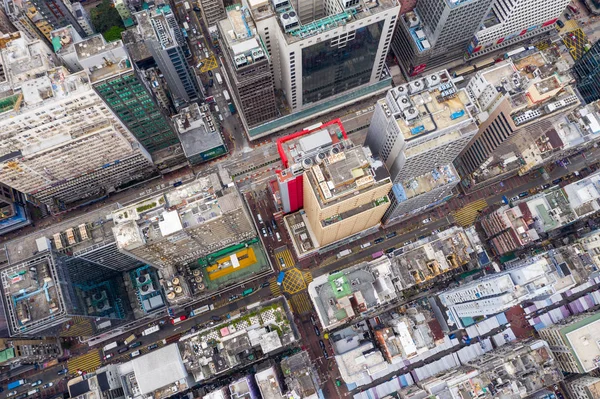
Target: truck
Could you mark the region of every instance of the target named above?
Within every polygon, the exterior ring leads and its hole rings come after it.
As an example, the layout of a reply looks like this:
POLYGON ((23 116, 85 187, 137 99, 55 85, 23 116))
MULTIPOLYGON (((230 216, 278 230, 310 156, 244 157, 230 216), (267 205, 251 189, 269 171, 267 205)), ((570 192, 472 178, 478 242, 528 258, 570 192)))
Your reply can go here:
POLYGON ((372 254, 372 259, 376 259, 384 255, 384 252, 383 251, 379 251, 372 254))
POLYGON ((27 392, 27 396, 31 396, 36 394, 39 393, 40 389, 38 388, 36 388, 27 392))
POLYGON ((219 84, 223 84, 223 80, 220 74, 221 73, 215 72, 215 76, 217 80, 217 81, 219 84))
POLYGON ((236 109, 232 102, 228 103, 229 110, 231 114, 235 114, 236 113, 236 109))
POLYGON ((211 305, 205 305, 199 308, 195 309, 191 311, 190 316, 191 317, 197 316, 201 314, 214 309, 214 305, 210 304, 211 305))
POLYGON ((228 92, 229 91, 225 90, 223 91, 223 95, 226 101, 228 102, 230 101, 230 97, 228 92))
POLYGON ((135 340, 136 336, 133 334, 132 334, 124 340, 124 345, 128 345, 135 340))
POLYGON ((282 285, 282 281, 283 282, 285 276, 285 272, 283 271, 281 271, 278 275, 277 279, 277 283, 278 285, 282 285))
POLYGON ((187 22, 183 22, 183 26, 186 31, 189 31, 189 24, 187 22))
POLYGON ((27 381, 26 379, 22 379, 20 380, 14 381, 8 384, 7 387, 8 390, 11 390, 21 386, 27 383, 27 381))
POLYGON ((250 289, 247 289, 242 292, 242 296, 246 296, 251 294, 253 292, 253 288, 248 288, 250 289))
POLYGON ((155 326, 150 327, 144 330, 142 333, 143 336, 146 336, 159 331, 160 330, 160 326, 159 325, 155 325, 155 326))
POLYGON ((188 13, 191 9, 191 8, 188 1, 185 1, 184 4, 184 6, 187 12, 188 10, 188 13))
POLYGON ((337 258, 339 259, 352 253, 352 251, 351 249, 348 249, 341 251, 337 254, 337 258))
POLYGON ((103 352, 105 353, 109 351, 118 347, 118 342, 116 341, 113 342, 103 347, 103 352))

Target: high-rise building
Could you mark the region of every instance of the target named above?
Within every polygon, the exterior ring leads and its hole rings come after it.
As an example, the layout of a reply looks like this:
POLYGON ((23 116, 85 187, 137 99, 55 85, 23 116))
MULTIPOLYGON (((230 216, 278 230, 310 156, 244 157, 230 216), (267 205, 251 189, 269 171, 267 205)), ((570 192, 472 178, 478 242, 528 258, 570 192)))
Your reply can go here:
POLYGON ((207 27, 210 27, 215 25, 221 20, 226 18, 226 14, 223 2, 222 0, 199 0, 199 2, 203 19, 207 27))
POLYGON ((21 193, 4 184, 0 183, 0 235, 19 229, 30 224, 31 222, 25 196, 21 193))
POLYGON ((29 3, 11 0, 3 0, 3 9, 10 21, 21 34, 30 40, 35 40, 39 39, 44 40, 49 40, 49 33, 52 29, 42 18, 41 14, 35 11, 35 7, 30 7, 29 3), (38 27, 38 22, 48 26, 48 35, 45 35, 38 27), (28 12, 28 8, 33 9, 33 14, 28 12))
MULTIPOLYGON (((252 16, 258 34, 269 54, 272 63, 276 89, 280 90, 285 101, 286 115, 274 120, 252 128, 246 124, 250 139, 257 139, 287 126, 311 119, 318 115, 382 91, 389 88, 391 78, 385 66, 385 61, 396 23, 399 6, 396 0, 379 1, 376 7, 360 0, 314 0, 322 3, 325 12, 322 18, 301 20, 291 1, 287 0, 249 0, 243 3, 242 8, 246 7, 252 16)), ((319 12, 311 18, 320 18, 319 12)))
POLYGON ((113 3, 115 8, 119 14, 125 26, 125 27, 129 27, 134 24, 133 23, 132 15, 128 5, 128 2, 125 0, 113 0, 113 3))
POLYGON ((190 53, 186 40, 169 5, 161 5, 134 14, 137 24, 138 31, 157 65, 163 74, 168 86, 176 108, 182 107, 195 100, 199 99, 201 95, 197 79, 192 68, 186 58, 190 53))
POLYGON ((491 9, 473 38, 467 49, 468 57, 476 57, 493 52, 505 47, 553 30, 555 23, 564 11, 571 0, 496 0, 493 4, 491 9))
POLYGON ((584 375, 565 381, 569 398, 574 399, 593 399, 600 398, 600 378, 595 377, 588 375, 584 375))
MULTIPOLYGON (((388 172, 381 162, 374 159, 367 147, 357 146, 346 138, 341 122, 337 119, 312 131, 305 131, 280 139, 280 143, 287 141, 286 150, 280 146, 280 153, 286 165, 289 154, 293 163, 290 167, 291 176, 302 172, 302 181, 299 185, 295 183, 295 189, 301 192, 303 210, 299 214, 293 214, 286 217, 286 224, 294 239, 294 246, 298 254, 305 255, 307 251, 327 246, 378 226, 382 217, 389 205, 388 193, 391 187, 391 182, 388 172), (307 228, 308 234, 295 234, 298 216, 302 219, 301 223, 307 228), (299 137, 297 141, 289 141, 299 137), (327 129, 330 125, 334 129, 327 129)), ((285 180, 281 179, 280 187, 287 187, 291 202, 300 195, 289 192, 290 184, 284 184, 285 180)), ((285 194, 281 192, 282 202, 285 194)))
POLYGON ((269 54, 260 37, 256 33, 256 29, 252 16, 247 8, 242 8, 239 4, 228 8, 227 13, 227 18, 219 22, 224 52, 225 67, 228 77, 232 80, 229 86, 238 109, 245 119, 248 126, 253 127, 275 118, 278 114, 275 97, 275 87, 271 60, 269 54))
POLYGON ((576 61, 571 70, 577 82, 577 89, 587 104, 600 99, 600 41, 597 41, 580 59, 576 61))
POLYGON ((91 21, 89 13, 84 9, 83 5, 79 2, 73 2, 71 6, 72 6, 73 15, 87 36, 93 35, 95 32, 93 25, 91 21))
POLYGON ((392 49, 399 63, 406 73, 411 76, 417 75, 428 69, 436 68, 446 63, 463 57, 473 36, 490 10, 493 0, 419 0, 414 10, 401 15, 393 40, 392 49))
POLYGON ((152 154, 156 161, 154 154, 158 151, 171 146, 179 145, 179 139, 154 99, 142 82, 132 64, 123 44, 120 40, 107 43, 101 35, 96 35, 75 44, 78 62, 89 74, 92 86, 96 91, 148 152, 152 154))
POLYGON ((571 79, 567 72, 568 67, 550 54, 541 53, 537 51, 514 62, 509 59, 477 73, 469 82, 466 89, 473 98, 473 113, 479 123, 477 136, 464 150, 456 160, 455 166, 467 187, 494 182, 516 173, 523 174, 539 165, 543 161, 542 156, 534 154, 563 146, 563 142, 553 124, 580 103, 570 83, 571 79), (526 67, 536 62, 547 63, 549 68, 526 67), (550 147, 537 152, 530 148, 533 144, 543 149, 545 141, 550 147))
POLYGON ((84 316, 99 322, 103 320, 119 323, 131 317, 131 311, 122 277, 119 272, 82 259, 56 253, 50 250, 50 243, 48 239, 41 238, 38 242, 39 254, 23 262, 18 262, 0 270, 0 290, 9 328, 10 336, 30 336, 51 335, 63 323, 75 316, 84 316))
POLYGON ((539 330, 538 332, 541 338, 548 342, 561 371, 569 373, 585 374, 597 369, 600 364, 600 347, 596 344, 600 339, 600 313, 582 314, 570 317, 552 325, 539 330))
POLYGON ((22 38, 9 42, 2 52, 4 79, 0 84, 3 93, 0 124, 2 135, 0 150, 2 156, 0 181, 28 196, 28 200, 45 204, 53 211, 65 210, 84 201, 106 195, 123 184, 148 176, 152 171, 151 157, 93 90, 91 79, 85 71, 70 74, 64 67, 53 68, 53 58, 48 56, 52 52, 40 41, 28 43, 22 38))
POLYGON ((61 346, 58 338, 48 337, 49 338, 25 339, 20 339, 0 338, 0 365, 7 366, 13 363, 22 364, 26 364, 41 363, 52 359, 56 359, 62 353, 61 346))
POLYGON ((440 204, 451 195, 451 191, 460 181, 452 163, 477 132, 477 127, 470 113, 471 101, 465 89, 460 90, 452 83, 449 73, 444 70, 389 90, 385 98, 377 102, 365 143, 384 162, 390 173, 394 185, 390 195, 391 205, 384 218, 384 223, 388 224, 396 222, 429 208, 440 204))
POLYGON ((70 0, 29 0, 38 12, 39 11, 42 17, 52 28, 52 30, 61 28, 70 25, 72 25, 77 32, 84 38, 86 35, 86 31, 79 23, 72 10, 70 0))
POLYGON ((13 25, 4 9, 0 7, 0 34, 4 34, 16 32, 17 28, 13 25))

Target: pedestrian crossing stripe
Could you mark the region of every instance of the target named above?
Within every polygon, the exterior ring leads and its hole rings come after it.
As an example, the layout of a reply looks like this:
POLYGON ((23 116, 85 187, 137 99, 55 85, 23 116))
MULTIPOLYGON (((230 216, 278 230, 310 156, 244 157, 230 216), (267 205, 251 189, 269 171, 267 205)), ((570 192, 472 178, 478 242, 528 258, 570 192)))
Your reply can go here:
POLYGON ((275 278, 273 278, 269 280, 269 285, 271 292, 274 297, 280 296, 281 294, 281 289, 279 285, 277 283, 275 278))
POLYGON ((291 297, 292 308, 296 313, 300 315, 305 314, 312 312, 313 308, 312 304, 307 293, 306 292, 302 292, 291 297))
POLYGON ((466 227, 470 226, 474 223, 478 216, 480 211, 484 209, 488 206, 486 200, 482 199, 468 204, 464 207, 452 213, 456 224, 466 227))
POLYGON ((281 270, 293 268, 295 266, 295 262, 293 257, 288 248, 275 252, 275 256, 278 264, 281 270), (282 263, 280 259, 280 258, 283 259, 283 265, 282 263))
POLYGON ((304 279, 306 284, 308 285, 309 284, 313 281, 313 277, 310 271, 306 271, 304 272, 303 273, 304 279))
POLYGON ((94 335, 94 328, 90 319, 85 317, 79 316, 75 316, 68 322, 71 326, 67 328, 67 322, 63 327, 59 335, 63 337, 88 337, 94 335))
POLYGON ((80 371, 89 373, 93 372, 101 366, 101 358, 99 349, 93 349, 87 353, 69 360, 67 364, 68 368, 70 374, 76 374, 80 371))

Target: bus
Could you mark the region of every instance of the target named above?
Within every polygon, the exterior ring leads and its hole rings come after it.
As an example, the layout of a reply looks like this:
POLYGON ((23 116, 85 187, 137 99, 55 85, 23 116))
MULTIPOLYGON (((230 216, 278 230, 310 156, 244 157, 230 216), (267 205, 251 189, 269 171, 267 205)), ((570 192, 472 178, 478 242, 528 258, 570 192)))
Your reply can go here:
POLYGON ((197 316, 210 310, 212 310, 214 309, 214 305, 210 304, 211 305, 205 305, 199 308, 195 309, 191 311, 190 316, 191 317, 197 316))
POLYGON ((278 276, 277 279, 277 283, 278 285, 282 285, 283 279, 284 281, 285 273, 284 271, 281 271, 278 276))
POLYGON ((228 102, 230 101, 230 97, 228 92, 229 91, 225 90, 223 91, 223 95, 226 101, 228 102))
POLYGON ((246 296, 251 294, 252 293, 254 289, 253 288, 249 288, 249 289, 244 290, 242 294, 242 296, 246 296))
POLYGON ((7 389, 10 390, 21 386, 27 383, 27 380, 25 379, 21 379, 16 381, 11 382, 7 385, 7 389))
POLYGON ((160 329, 159 325, 155 325, 155 326, 150 327, 146 329, 142 332, 142 336, 146 336, 159 331, 160 329))
POLYGON ((188 318, 184 315, 182 315, 176 318, 171 319, 171 324, 175 325, 181 322, 182 322, 188 318))
POLYGON ((107 352, 118 347, 118 342, 116 341, 113 342, 103 347, 103 352, 107 352))

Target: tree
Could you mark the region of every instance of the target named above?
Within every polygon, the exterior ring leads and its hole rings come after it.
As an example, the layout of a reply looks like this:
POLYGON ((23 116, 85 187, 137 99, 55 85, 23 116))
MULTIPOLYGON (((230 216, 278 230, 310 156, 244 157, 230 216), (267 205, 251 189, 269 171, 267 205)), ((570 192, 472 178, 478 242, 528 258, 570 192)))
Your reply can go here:
POLYGON ((125 29, 121 27, 117 26, 112 26, 112 27, 107 30, 107 31, 103 33, 103 35, 106 41, 109 42, 121 39, 121 34, 125 29))
POLYGON ((91 10, 91 20, 94 27, 96 31, 103 34, 109 31, 111 28, 116 27, 124 28, 124 25, 118 12, 114 7, 112 2, 109 0, 102 0, 101 3, 91 10))

